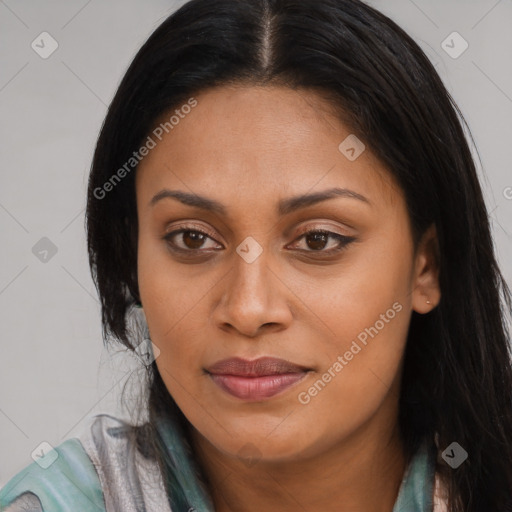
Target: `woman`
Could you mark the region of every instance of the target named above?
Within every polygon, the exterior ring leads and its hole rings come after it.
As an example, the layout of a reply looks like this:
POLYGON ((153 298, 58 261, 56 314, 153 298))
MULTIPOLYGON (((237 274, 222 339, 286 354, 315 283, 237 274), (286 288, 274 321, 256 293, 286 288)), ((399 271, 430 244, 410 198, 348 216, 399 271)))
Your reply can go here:
POLYGON ((8 510, 316 511, 505 511, 511 506, 512 380, 506 321, 511 309, 510 293, 496 264, 485 205, 458 109, 423 52, 395 23, 365 4, 352 0, 192 0, 167 19, 142 47, 127 72, 110 107, 97 144, 89 182, 87 221, 90 265, 102 302, 104 335, 113 335, 147 364, 149 380, 148 421, 137 427, 103 414, 92 419, 88 432, 64 443, 13 478, 0 494, 0 503, 8 510))

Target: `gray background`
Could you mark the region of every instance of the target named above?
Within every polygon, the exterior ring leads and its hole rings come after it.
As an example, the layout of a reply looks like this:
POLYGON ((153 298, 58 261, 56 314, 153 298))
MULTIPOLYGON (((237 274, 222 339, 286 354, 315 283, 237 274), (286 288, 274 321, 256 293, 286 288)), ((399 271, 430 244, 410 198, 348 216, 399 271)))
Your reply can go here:
MULTIPOLYGON (((138 48, 167 15, 184 2, 162 1, 80 0, 33 2, 22 0, 0 0, 0 144, 1 152, 0 223, 2 238, 2 264, 0 268, 0 306, 2 331, 0 359, 0 488, 15 473, 31 462, 31 453, 43 440, 54 446, 79 432, 90 415, 103 411, 126 416, 117 406, 120 389, 128 373, 135 385, 140 376, 133 358, 122 353, 111 354, 102 347, 99 304, 87 264, 84 224, 86 182, 94 146, 106 109, 122 76, 138 48), (47 60, 40 57, 30 45, 45 30, 58 42, 58 48, 47 60), (58 252, 36 255, 43 237, 48 238, 58 252)), ((508 283, 512 282, 512 153, 512 1, 378 0, 368 2, 395 20, 419 43, 434 64, 468 121, 483 163, 483 186, 492 221, 498 255, 508 283), (470 44, 467 50, 455 60, 440 45, 455 30, 470 44)))

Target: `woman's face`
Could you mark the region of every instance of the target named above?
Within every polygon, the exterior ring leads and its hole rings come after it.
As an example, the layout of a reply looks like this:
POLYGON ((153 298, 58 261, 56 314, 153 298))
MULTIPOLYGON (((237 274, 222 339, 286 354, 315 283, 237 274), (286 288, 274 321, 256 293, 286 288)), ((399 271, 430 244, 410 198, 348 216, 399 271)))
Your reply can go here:
POLYGON ((329 105, 313 93, 282 88, 222 87, 202 93, 177 113, 172 124, 152 135, 156 145, 137 167, 136 188, 139 230, 138 275, 141 298, 153 343, 161 350, 156 362, 166 387, 201 438, 224 454, 273 461, 312 456, 365 432, 366 437, 392 431, 396 422, 401 364, 412 309, 425 314, 438 300, 426 249, 414 250, 404 196, 380 162, 351 136, 350 130, 329 113, 329 105))

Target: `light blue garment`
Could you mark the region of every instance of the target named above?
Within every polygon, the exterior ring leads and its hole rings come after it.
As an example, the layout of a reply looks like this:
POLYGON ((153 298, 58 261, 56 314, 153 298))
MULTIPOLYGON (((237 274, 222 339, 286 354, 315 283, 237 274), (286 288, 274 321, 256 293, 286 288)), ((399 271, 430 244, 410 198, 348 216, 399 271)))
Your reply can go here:
POLYGON ((423 443, 418 450, 406 471, 402 483, 397 500, 394 505, 393 512, 431 512, 433 509, 433 497, 435 478, 435 452, 434 450, 429 453, 427 443, 423 443))
MULTIPOLYGON (((96 471, 78 439, 71 438, 54 448, 58 455, 57 459, 46 470, 34 461, 16 475, 0 490, 0 508, 1 512, 18 496, 23 493, 29 491, 37 496, 43 507, 44 512, 61 511, 105 512, 102 489, 96 471)), ((26 507, 17 509, 14 505, 13 510, 26 511, 26 507)))
MULTIPOLYGON (((108 415, 98 415, 93 418, 90 428, 78 438, 69 439, 54 448, 59 456, 46 470, 34 462, 15 475, 0 492, 0 512, 143 512, 188 512, 192 510, 199 512, 214 512, 212 502, 198 476, 196 465, 190 454, 190 448, 178 425, 174 422, 162 418, 157 421, 157 428, 163 440, 172 472, 166 484, 173 504, 171 509, 168 502, 164 482, 148 476, 156 473, 157 467, 155 463, 141 454, 129 433, 134 431, 130 425, 108 415)), ((423 444, 413 458, 404 476, 393 512, 431 512, 434 480, 434 452, 428 453, 427 445, 423 444)))

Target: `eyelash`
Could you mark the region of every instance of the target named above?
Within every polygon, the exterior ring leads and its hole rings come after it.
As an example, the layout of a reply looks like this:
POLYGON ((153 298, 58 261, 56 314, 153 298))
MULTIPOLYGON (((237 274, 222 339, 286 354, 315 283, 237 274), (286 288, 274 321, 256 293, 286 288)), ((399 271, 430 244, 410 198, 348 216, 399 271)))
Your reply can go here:
POLYGON ((351 242, 355 241, 355 237, 348 236, 327 230, 323 229, 309 229, 304 231, 295 239, 293 243, 297 242, 312 234, 320 234, 325 235, 329 237, 338 241, 338 246, 334 248, 327 250, 322 250, 300 249, 298 250, 305 253, 314 254, 322 254, 327 256, 336 254, 344 250, 351 242))
MULTIPOLYGON (((323 250, 299 249, 302 253, 307 253, 327 255, 331 255, 336 254, 344 250, 349 244, 355 240, 355 237, 348 236, 323 229, 310 229, 301 233, 292 243, 295 243, 309 235, 314 234, 322 234, 334 239, 338 240, 339 244, 335 249, 323 250)), ((193 256, 203 252, 215 251, 220 249, 185 249, 178 247, 171 242, 172 238, 183 233, 198 233, 207 237, 215 241, 212 235, 200 229, 194 228, 180 228, 182 229, 172 231, 163 237, 171 251, 193 256)))

